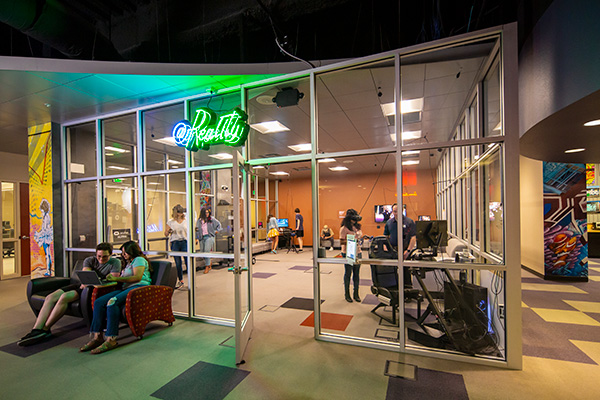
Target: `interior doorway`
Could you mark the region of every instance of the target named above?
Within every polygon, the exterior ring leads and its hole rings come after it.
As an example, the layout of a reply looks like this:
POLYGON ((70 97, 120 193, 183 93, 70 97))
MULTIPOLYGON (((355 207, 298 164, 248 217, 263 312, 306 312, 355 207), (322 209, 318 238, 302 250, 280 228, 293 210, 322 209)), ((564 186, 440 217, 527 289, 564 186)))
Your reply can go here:
POLYGON ((22 183, 1 181, 2 195, 2 204, 0 208, 0 213, 2 224, 2 234, 1 245, 2 257, 0 263, 0 279, 5 279, 14 278, 22 276, 22 272, 29 272, 28 266, 29 262, 28 251, 24 255, 21 250, 25 247, 29 251, 29 241, 27 236, 23 239, 22 232, 29 233, 28 196, 28 184, 22 183), (26 263, 25 268, 22 268, 22 260, 26 263), (21 214, 23 211, 26 215, 25 219, 21 214), (25 204, 21 204, 21 200, 25 201, 25 204))

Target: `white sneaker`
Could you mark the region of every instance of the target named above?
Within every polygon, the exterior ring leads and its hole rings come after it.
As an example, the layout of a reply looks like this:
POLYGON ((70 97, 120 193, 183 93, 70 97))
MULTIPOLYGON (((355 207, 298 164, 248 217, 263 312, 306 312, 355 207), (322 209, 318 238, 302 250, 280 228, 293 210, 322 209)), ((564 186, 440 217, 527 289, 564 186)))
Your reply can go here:
POLYGON ((329 250, 332 251, 335 249, 332 247, 330 247, 329 250))

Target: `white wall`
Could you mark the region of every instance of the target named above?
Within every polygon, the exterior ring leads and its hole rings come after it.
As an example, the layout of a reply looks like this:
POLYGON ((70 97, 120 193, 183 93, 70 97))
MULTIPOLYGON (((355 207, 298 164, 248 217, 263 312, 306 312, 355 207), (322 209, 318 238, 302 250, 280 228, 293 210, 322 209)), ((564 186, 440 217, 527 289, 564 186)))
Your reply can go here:
POLYGON ((543 200, 543 162, 520 156, 520 194, 521 216, 521 264, 539 273, 544 274, 544 237, 543 239, 544 226, 543 211, 544 207, 543 200))
POLYGON ((24 155, 2 152, 0 152, 0 180, 22 182, 27 183, 29 179, 28 166, 28 156, 24 155))

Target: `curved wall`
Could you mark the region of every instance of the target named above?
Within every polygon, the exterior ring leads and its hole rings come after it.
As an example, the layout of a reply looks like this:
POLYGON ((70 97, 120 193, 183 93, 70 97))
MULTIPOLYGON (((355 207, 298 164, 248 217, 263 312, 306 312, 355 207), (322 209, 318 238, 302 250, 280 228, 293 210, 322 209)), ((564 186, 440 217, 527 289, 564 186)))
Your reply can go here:
POLYGON ((600 24, 598 20, 600 13, 600 0, 554 0, 539 20, 522 47, 519 57, 519 81, 520 137, 536 124, 557 111, 600 89, 600 24))

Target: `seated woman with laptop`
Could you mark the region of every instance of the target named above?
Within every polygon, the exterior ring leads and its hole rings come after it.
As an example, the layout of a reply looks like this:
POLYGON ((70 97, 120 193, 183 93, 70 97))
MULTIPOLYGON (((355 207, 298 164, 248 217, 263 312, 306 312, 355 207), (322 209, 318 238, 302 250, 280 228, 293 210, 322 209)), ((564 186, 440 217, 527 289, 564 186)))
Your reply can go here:
MULTIPOLYGON (((18 342, 18 346, 27 346, 35 344, 51 336, 50 328, 64 315, 68 307, 68 304, 79 299, 84 285, 72 284, 57 290, 46 297, 33 327, 32 331, 23 337, 18 342)), ((102 278, 106 278, 108 275, 119 276, 121 269, 121 263, 119 259, 111 257, 113 250, 112 244, 106 243, 101 243, 96 246, 96 255, 88 257, 83 262, 83 271, 93 271, 102 278)))

